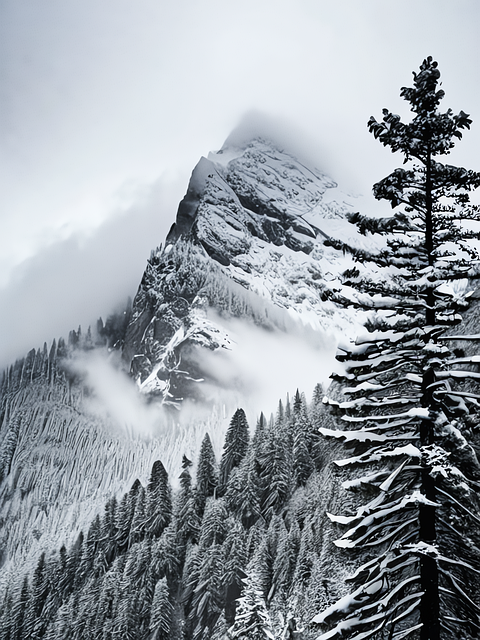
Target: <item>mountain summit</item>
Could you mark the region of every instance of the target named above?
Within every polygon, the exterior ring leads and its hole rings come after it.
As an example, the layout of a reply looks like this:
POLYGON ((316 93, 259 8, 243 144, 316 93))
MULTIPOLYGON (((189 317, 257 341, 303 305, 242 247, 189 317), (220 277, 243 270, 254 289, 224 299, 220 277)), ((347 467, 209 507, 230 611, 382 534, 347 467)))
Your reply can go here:
POLYGON ((133 316, 126 335, 123 355, 142 392, 159 397, 164 403, 178 405, 182 398, 201 394, 198 383, 208 375, 202 368, 198 350, 202 348, 213 350, 233 347, 231 339, 220 318, 248 317, 261 326, 283 330, 298 324, 322 332, 349 332, 358 323, 334 303, 335 294, 343 289, 338 280, 339 273, 353 266, 352 260, 334 248, 325 246, 325 239, 346 239, 353 233, 345 215, 356 211, 357 199, 340 191, 336 183, 316 168, 310 167, 266 139, 258 137, 242 143, 229 140, 221 150, 201 159, 194 170, 185 196, 179 206, 176 219, 166 239, 165 247, 152 253, 133 304, 133 316), (213 309, 217 313, 214 320, 209 312, 213 309))

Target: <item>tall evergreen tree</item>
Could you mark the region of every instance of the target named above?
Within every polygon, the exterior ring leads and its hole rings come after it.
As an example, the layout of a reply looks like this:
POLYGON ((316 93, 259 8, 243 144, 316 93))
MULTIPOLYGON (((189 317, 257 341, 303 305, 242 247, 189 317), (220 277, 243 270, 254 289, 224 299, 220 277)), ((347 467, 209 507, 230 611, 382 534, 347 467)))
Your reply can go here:
POLYGON ((121 554, 113 563, 107 574, 103 577, 102 590, 99 600, 97 615, 98 622, 101 626, 103 630, 103 638, 107 640, 114 640, 115 636, 115 624, 124 585, 124 570, 127 558, 127 554, 121 554))
POLYGON ((319 470, 323 467, 325 455, 325 440, 322 438, 318 429, 325 422, 326 416, 326 411, 324 402, 325 392, 321 384, 319 382, 314 389, 312 401, 309 407, 309 418, 312 426, 311 439, 312 447, 311 454, 312 460, 316 469, 319 470))
POLYGON ((296 486, 304 486, 314 469, 313 459, 311 454, 314 450, 316 439, 311 434, 313 430, 311 427, 307 412, 307 408, 305 400, 297 388, 293 408, 293 415, 291 419, 291 429, 293 432, 293 445, 292 458, 293 470, 296 486))
POLYGON ((244 640, 273 640, 274 636, 271 621, 266 606, 262 591, 259 585, 259 580, 257 575, 253 566, 249 566, 247 573, 247 577, 243 580, 244 586, 241 598, 238 599, 237 610, 234 626, 229 630, 229 637, 233 639, 244 640))
POLYGON ((66 550, 62 546, 57 558, 51 559, 47 564, 47 570, 48 594, 42 611, 43 629, 55 618, 57 611, 61 605, 64 597, 62 580, 65 574, 67 566, 67 561, 66 550))
POLYGON ((199 545, 201 549, 216 544, 222 545, 227 533, 227 512, 224 498, 216 499, 208 498, 200 531, 199 545))
POLYGON ((214 543, 206 549, 201 552, 201 566, 199 567, 197 583, 192 596, 192 606, 189 616, 190 623, 193 630, 193 639, 197 640, 211 637, 211 633, 225 605, 225 590, 223 582, 224 555, 222 545, 214 543))
POLYGON ((58 610, 55 618, 50 624, 46 632, 45 637, 46 640, 58 640, 58 638, 62 638, 62 640, 70 640, 73 635, 73 616, 71 599, 69 598, 58 610))
POLYGON ((123 591, 122 597, 119 602, 113 628, 114 630, 113 638, 121 638, 125 640, 138 640, 139 636, 138 630, 140 626, 138 593, 134 590, 123 591))
POLYGON ((227 514, 224 499, 216 499, 212 497, 207 500, 201 528, 198 547, 194 548, 187 559, 184 569, 184 580, 183 600, 188 621, 188 628, 193 638, 198 639, 208 637, 222 612, 225 602, 225 594, 224 571, 225 562, 223 545, 227 532, 227 514))
POLYGON ((180 481, 180 490, 177 496, 175 504, 175 514, 179 539, 179 544, 183 547, 190 541, 197 542, 200 528, 200 522, 197 511, 197 507, 192 486, 192 480, 190 470, 192 462, 183 454, 182 463, 182 472, 179 477, 180 481))
POLYGON ((223 582, 226 589, 226 604, 225 615, 226 621, 229 626, 233 623, 235 615, 235 610, 236 606, 235 602, 240 595, 243 584, 242 580, 245 576, 245 569, 247 565, 246 534, 241 522, 231 519, 231 526, 228 526, 228 532, 224 544, 225 563, 224 568, 223 582))
POLYGON ((367 127, 384 145, 402 153, 410 168, 398 169, 374 186, 374 197, 387 200, 397 212, 389 218, 372 220, 355 214, 351 218, 362 231, 387 235, 387 247, 375 259, 379 269, 385 269, 386 284, 358 283, 370 297, 370 305, 385 308, 384 321, 342 351, 348 387, 343 390, 352 400, 335 404, 347 428, 340 430, 320 429, 326 436, 342 438, 355 447, 354 455, 336 463, 351 470, 366 465, 374 468, 347 483, 347 487, 365 489, 370 500, 350 516, 330 516, 331 520, 350 528, 336 543, 340 548, 355 548, 364 561, 351 578, 355 589, 316 617, 314 622, 335 626, 319 638, 418 638, 426 640, 455 637, 474 638, 480 633, 480 610, 475 603, 479 594, 480 543, 477 494, 480 467, 465 436, 464 419, 479 397, 466 385, 480 378, 469 366, 477 361, 477 357, 458 357, 448 348, 452 341, 447 329, 460 320, 458 313, 468 293, 465 277, 477 275, 473 263, 480 258, 468 242, 476 235, 467 222, 480 220, 479 210, 469 205, 469 190, 480 186, 480 173, 436 162, 435 157, 448 153, 472 122, 464 112, 454 115, 450 109, 443 113, 437 108, 445 93, 438 88, 439 66, 429 56, 414 75, 414 87, 400 90, 415 115, 408 124, 384 108, 381 124, 371 117, 367 127))
POLYGON ((259 475, 259 465, 256 458, 253 446, 251 446, 238 468, 233 469, 230 475, 225 498, 230 511, 236 514, 241 520, 244 527, 249 528, 261 517, 261 483, 259 475))
POLYGON ((157 579, 165 575, 170 580, 174 580, 178 579, 178 575, 179 569, 183 560, 183 549, 179 548, 178 541, 178 533, 175 518, 164 531, 159 539, 154 544, 152 551, 152 574, 157 579))
POLYGON ((82 547, 82 554, 76 578, 75 577, 77 586, 82 586, 87 580, 94 565, 101 535, 101 526, 100 517, 97 515, 90 526, 86 538, 82 547))
POLYGON ((10 623, 11 624, 10 633, 11 640, 22 640, 26 635, 25 620, 30 594, 28 576, 25 576, 23 581, 21 590, 19 596, 15 601, 12 608, 10 623))
POLYGON ((129 549, 134 543, 143 539, 146 529, 146 492, 143 486, 141 484, 136 496, 133 516, 131 524, 129 539, 129 549))
POLYGON ((83 552, 84 538, 83 532, 80 532, 79 536, 67 555, 65 576, 62 580, 64 598, 67 598, 80 583, 81 579, 80 565, 83 552))
POLYGON ((0 607, 0 636, 1 640, 10 640, 12 633, 12 628, 13 622, 12 617, 12 613, 14 605, 13 596, 11 593, 6 593, 0 607))
POLYGON ((117 549, 117 544, 116 540, 118 532, 116 525, 116 514, 118 506, 116 498, 112 497, 105 505, 104 514, 101 522, 100 541, 100 548, 102 556, 104 557, 105 565, 107 567, 113 562, 117 549))
POLYGON ((281 434, 277 434, 275 429, 268 429, 265 435, 263 446, 259 455, 260 473, 262 492, 261 510, 264 518, 269 522, 273 515, 278 513, 282 510, 291 494, 292 488, 292 464, 291 453, 288 449, 287 444, 281 434))
POLYGON ((131 526, 135 511, 135 507, 138 493, 142 487, 140 480, 136 479, 129 492, 124 495, 117 508, 115 518, 115 524, 117 532, 116 537, 116 541, 120 550, 123 551, 127 549, 129 544, 131 526))
POLYGON ((207 498, 213 496, 215 492, 218 483, 218 479, 216 467, 216 461, 210 437, 208 433, 206 433, 202 442, 199 455, 196 477, 196 499, 200 516, 203 516, 204 511, 207 498))
POLYGON ((229 475, 232 469, 238 467, 240 463, 246 454, 249 442, 249 431, 248 424, 244 410, 240 408, 236 410, 231 420, 226 433, 222 456, 220 462, 219 481, 219 485, 223 493, 226 487, 229 475))
POLYGON ((14 414, 10 420, 7 433, 2 444, 0 451, 0 483, 10 472, 10 467, 17 445, 21 423, 21 415, 14 414))
POLYGON ((171 491, 168 479, 168 474, 161 461, 157 460, 154 464, 152 470, 150 480, 147 487, 146 504, 145 525, 147 533, 153 536, 158 537, 169 523, 172 515, 172 504, 171 491))
POLYGON ((173 607, 170 601, 168 584, 166 578, 162 577, 156 584, 151 610, 149 629, 151 635, 148 637, 152 640, 167 640, 170 636, 170 630, 172 619, 173 607))
POLYGON ((286 597, 292 581, 295 558, 286 527, 282 520, 278 533, 278 537, 275 550, 272 569, 272 580, 270 590, 267 598, 270 602, 274 596, 281 599, 286 597))
POLYGON ((37 638, 43 637, 44 629, 44 624, 45 620, 42 617, 42 612, 49 593, 48 568, 44 552, 40 557, 33 575, 29 601, 26 612, 26 616, 24 620, 24 631, 26 637, 37 638))

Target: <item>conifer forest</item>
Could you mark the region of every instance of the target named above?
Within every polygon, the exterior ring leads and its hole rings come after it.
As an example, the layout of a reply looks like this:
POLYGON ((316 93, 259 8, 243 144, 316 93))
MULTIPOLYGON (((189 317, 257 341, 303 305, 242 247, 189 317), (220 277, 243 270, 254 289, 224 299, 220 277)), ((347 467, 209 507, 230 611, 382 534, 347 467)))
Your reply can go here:
MULTIPOLYGON (((102 479, 88 525, 67 542, 47 547, 0 583, 0 640, 421 640, 474 639, 480 637, 480 329, 477 284, 480 273, 480 208, 469 200, 480 184, 480 173, 442 162, 472 124, 469 114, 442 109, 444 97, 438 64, 429 56, 413 74, 413 85, 399 91, 412 112, 409 122, 385 108, 380 121, 371 116, 367 126, 374 138, 401 160, 401 166, 372 186, 375 199, 385 202, 386 217, 369 217, 357 212, 344 214, 359 237, 379 239, 374 246, 323 233, 322 245, 351 261, 341 274, 341 287, 330 291, 311 276, 322 300, 367 319, 356 339, 339 341, 336 372, 328 389, 318 383, 310 399, 298 388, 249 424, 244 408, 238 407, 228 420, 220 455, 215 453, 213 427, 205 431, 194 456, 181 451, 181 471, 172 479, 160 454, 150 461, 147 444, 138 445, 149 462, 147 483, 140 478, 108 497, 108 474, 134 468, 136 458, 118 461, 80 412, 89 389, 71 363, 79 353, 101 349, 138 353, 143 339, 145 355, 132 357, 131 374, 175 393, 150 365, 161 353, 160 340, 170 341, 169 371, 178 381, 185 365, 174 349, 193 338, 181 325, 200 290, 209 305, 236 301, 236 316, 248 315, 260 323, 240 293, 240 277, 230 291, 216 276, 241 254, 221 255, 218 238, 202 236, 201 221, 192 222, 194 192, 189 190, 170 241, 193 243, 195 252, 203 251, 194 280, 180 277, 192 259, 175 266, 175 250, 152 256, 134 304, 84 336, 72 331, 70 339, 32 353, 5 371, 0 389, 0 481, 2 565, 9 555, 22 554, 20 540, 36 534, 21 523, 37 509, 46 513, 61 492, 74 514, 83 474, 61 467, 51 452, 65 440, 86 451, 84 465, 99 465, 102 479), (34 466, 51 473, 50 496, 36 496, 34 466), (23 452, 38 437, 46 438, 31 460, 23 452)), ((262 228, 249 226, 263 240, 307 255, 313 250, 296 236, 287 215, 276 212, 262 228)), ((259 219, 266 214, 252 192, 242 194, 241 203, 259 219)), ((176 383, 176 398, 185 393, 198 370, 176 383)), ((238 175, 227 176, 237 189, 238 175)))

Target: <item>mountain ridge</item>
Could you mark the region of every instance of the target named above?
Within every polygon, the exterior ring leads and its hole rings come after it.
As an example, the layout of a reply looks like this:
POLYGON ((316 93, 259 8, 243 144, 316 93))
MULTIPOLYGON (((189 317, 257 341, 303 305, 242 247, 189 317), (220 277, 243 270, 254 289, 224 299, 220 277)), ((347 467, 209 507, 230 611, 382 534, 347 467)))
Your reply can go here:
MULTIPOLYGON (((341 272, 354 266, 353 259, 323 245, 325 238, 337 238, 349 231, 355 242, 365 245, 366 241, 352 232, 345 215, 354 211, 355 199, 340 192, 336 183, 319 171, 309 168, 267 140, 256 138, 238 147, 227 146, 201 160, 194 169, 186 195, 179 205, 176 220, 167 236, 165 248, 155 254, 148 264, 133 306, 133 318, 125 339, 124 357, 142 392, 160 395, 165 403, 177 404, 185 393, 195 393, 190 384, 184 391, 178 364, 188 359, 187 351, 197 345, 215 350, 230 342, 218 322, 214 327, 206 319, 208 307, 212 307, 227 315, 232 315, 232 302, 227 302, 224 297, 243 298, 243 315, 249 306, 269 308, 275 307, 297 322, 326 333, 340 331, 353 335, 359 326, 356 318, 332 302, 341 272), (170 284, 174 271, 176 284, 185 283, 174 292, 170 284), (224 293, 213 290, 220 282, 224 293)), ((194 377, 203 378, 191 364, 194 377)))

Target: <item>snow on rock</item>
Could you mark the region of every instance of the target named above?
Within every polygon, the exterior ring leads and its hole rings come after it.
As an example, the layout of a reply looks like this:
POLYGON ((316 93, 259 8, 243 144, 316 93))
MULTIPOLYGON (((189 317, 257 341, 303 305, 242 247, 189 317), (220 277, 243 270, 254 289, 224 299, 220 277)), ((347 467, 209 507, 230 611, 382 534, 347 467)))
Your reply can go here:
MULTIPOLYGON (((218 318, 213 326, 206 326, 204 317, 212 307, 225 317, 250 317, 257 325, 289 331, 293 325, 344 339, 353 339, 361 329, 367 315, 336 304, 336 300, 355 302, 359 295, 350 287, 342 285, 339 276, 348 269, 365 267, 344 253, 324 244, 327 238, 341 239, 359 247, 373 249, 373 240, 360 235, 345 217, 358 209, 358 199, 342 192, 334 181, 315 168, 310 167, 264 138, 256 138, 240 145, 229 141, 220 151, 201 159, 194 171, 185 197, 180 204, 176 221, 167 238, 167 248, 149 263, 134 303, 134 311, 123 354, 144 393, 156 395, 165 403, 178 404, 185 395, 201 393, 192 389, 192 379, 205 380, 205 371, 198 371, 193 356, 198 345, 214 350, 222 348, 229 337, 218 318)), ((371 308, 380 307, 386 302, 380 298, 371 301, 371 308)))

